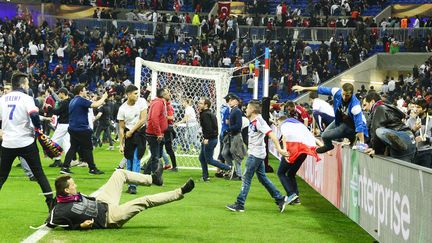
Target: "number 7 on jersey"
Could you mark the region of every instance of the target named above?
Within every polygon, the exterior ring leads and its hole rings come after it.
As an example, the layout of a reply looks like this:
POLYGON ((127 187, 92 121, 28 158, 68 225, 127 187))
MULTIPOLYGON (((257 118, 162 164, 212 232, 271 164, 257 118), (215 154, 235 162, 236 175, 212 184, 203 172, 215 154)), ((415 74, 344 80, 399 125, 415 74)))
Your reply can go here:
POLYGON ((9 120, 12 120, 14 111, 15 111, 16 105, 14 104, 10 105, 8 105, 9 109, 10 107, 11 109, 9 116, 9 120))

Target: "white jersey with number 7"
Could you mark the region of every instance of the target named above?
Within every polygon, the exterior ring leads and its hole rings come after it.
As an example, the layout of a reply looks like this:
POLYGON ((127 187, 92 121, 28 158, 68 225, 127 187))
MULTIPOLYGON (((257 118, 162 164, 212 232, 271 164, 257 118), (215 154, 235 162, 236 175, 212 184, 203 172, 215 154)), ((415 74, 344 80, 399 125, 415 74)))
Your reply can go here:
POLYGON ((38 108, 36 106, 32 97, 20 91, 13 91, 0 98, 0 111, 2 123, 3 137, 2 146, 6 148, 20 148, 28 146, 34 142, 34 127, 31 121, 29 114, 33 112, 38 112, 38 108))

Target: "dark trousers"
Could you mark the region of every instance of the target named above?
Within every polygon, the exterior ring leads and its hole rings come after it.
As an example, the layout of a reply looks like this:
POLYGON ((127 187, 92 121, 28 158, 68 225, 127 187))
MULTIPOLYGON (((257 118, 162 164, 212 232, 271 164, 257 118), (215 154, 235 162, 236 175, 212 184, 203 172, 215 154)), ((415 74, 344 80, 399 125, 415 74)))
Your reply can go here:
POLYGON ((112 146, 113 146, 113 140, 111 136, 111 128, 109 124, 101 124, 100 122, 96 129, 96 134, 95 132, 96 140, 97 142, 101 142, 100 136, 103 130, 104 134, 104 137, 107 137, 109 142, 109 145, 112 146))
POLYGON ((415 157, 413 161, 415 164, 429 168, 432 168, 432 151, 431 149, 427 149, 429 150, 417 151, 415 157))
POLYGON ((158 141, 157 136, 155 135, 150 134, 146 134, 147 141, 149 145, 150 151, 151 154, 148 162, 144 169, 144 174, 150 174, 153 172, 155 172, 159 165, 159 161, 162 155, 163 143, 162 141, 158 141))
POLYGON ((69 129, 70 138, 71 146, 66 155, 63 167, 68 168, 70 167, 70 164, 75 155, 79 151, 81 151, 80 155, 82 160, 88 163, 90 170, 96 169, 96 164, 95 166, 92 150, 93 152, 92 135, 92 130, 86 131, 73 131, 69 129))
POLYGON ((177 167, 176 158, 175 154, 173 149, 172 140, 168 140, 164 142, 167 154, 170 156, 171 164, 172 162, 172 167, 175 168, 177 167))
POLYGON ((298 187, 297 184, 296 179, 295 177, 297 172, 306 158, 308 154, 302 154, 297 157, 297 158, 294 163, 289 163, 282 157, 277 173, 279 179, 287 194, 287 196, 290 196, 295 193, 295 194, 299 195, 298 187))
POLYGON ((30 145, 22 148, 9 148, 1 147, 2 150, 0 166, 0 190, 6 181, 11 170, 12 165, 15 158, 19 156, 25 159, 28 164, 42 191, 47 199, 52 199, 52 190, 50 185, 46 177, 42 168, 39 153, 36 143, 36 141, 30 145))

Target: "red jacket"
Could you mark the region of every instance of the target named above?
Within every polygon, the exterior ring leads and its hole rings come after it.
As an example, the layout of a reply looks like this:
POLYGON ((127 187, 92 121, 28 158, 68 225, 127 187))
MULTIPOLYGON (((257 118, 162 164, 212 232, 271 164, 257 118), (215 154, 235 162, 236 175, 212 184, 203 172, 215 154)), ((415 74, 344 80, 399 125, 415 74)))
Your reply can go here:
POLYGON ((166 129, 167 129, 168 125, 167 114, 167 110, 165 102, 165 100, 161 98, 155 98, 155 99, 151 101, 148 116, 148 120, 146 129, 146 133, 153 135, 159 136, 163 136, 166 129))

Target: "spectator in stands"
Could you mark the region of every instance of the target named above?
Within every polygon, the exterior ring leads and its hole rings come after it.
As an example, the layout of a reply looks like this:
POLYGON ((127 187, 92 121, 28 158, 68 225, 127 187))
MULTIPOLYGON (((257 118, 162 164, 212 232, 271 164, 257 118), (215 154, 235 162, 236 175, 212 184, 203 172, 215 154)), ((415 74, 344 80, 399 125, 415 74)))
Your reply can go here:
POLYGON ((347 138, 353 142, 356 136, 361 145, 365 143, 365 136, 368 137, 368 132, 366 124, 366 120, 362 112, 360 101, 353 95, 354 86, 348 82, 342 85, 342 89, 334 87, 335 88, 330 88, 321 86, 315 87, 304 87, 296 85, 292 89, 299 92, 304 91, 316 91, 320 94, 325 95, 332 95, 334 102, 335 121, 328 126, 322 134, 322 138, 325 145, 316 149, 317 153, 324 153, 334 148, 333 147, 332 140, 347 138))
POLYGON ((400 159, 408 162, 412 162, 416 151, 414 136, 411 130, 404 124, 403 119, 405 118, 405 114, 398 108, 392 105, 384 103, 376 92, 372 92, 367 94, 363 101, 363 109, 369 113, 368 126, 370 133, 369 147, 366 151, 369 155, 378 154, 386 154, 384 150, 388 149, 388 153, 391 157, 400 159))
POLYGON ((311 123, 312 125, 312 119, 308 113, 305 108, 300 105, 296 104, 292 101, 287 101, 284 106, 286 110, 286 113, 287 117, 293 118, 299 121, 305 125, 307 128, 311 123))
POLYGON ((417 152, 414 158, 413 163, 420 165, 425 167, 432 168, 432 153, 431 138, 432 124, 430 110, 428 103, 423 99, 419 99, 415 105, 415 109, 411 110, 411 114, 407 121, 407 124, 414 133, 417 146, 417 152))

